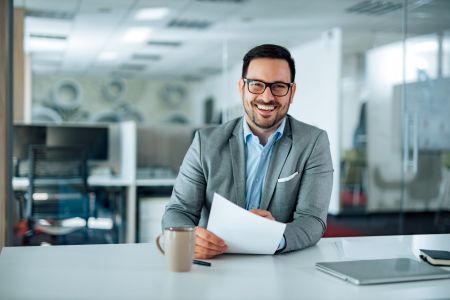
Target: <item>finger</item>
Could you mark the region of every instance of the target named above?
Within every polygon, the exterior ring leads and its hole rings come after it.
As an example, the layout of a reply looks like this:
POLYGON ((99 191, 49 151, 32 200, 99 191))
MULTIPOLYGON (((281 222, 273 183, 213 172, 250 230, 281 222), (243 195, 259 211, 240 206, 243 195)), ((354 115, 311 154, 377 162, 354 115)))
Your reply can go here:
POLYGON ((264 210, 253 208, 255 209, 252 209, 249 211, 260 216, 265 217, 269 214, 267 213, 271 213, 269 212, 264 210))
POLYGON ((202 257, 203 258, 208 258, 216 256, 224 253, 224 251, 211 249, 212 248, 207 248, 200 245, 195 245, 195 256, 198 258, 202 257))
POLYGON ((218 245, 208 240, 204 239, 201 237, 197 237, 196 240, 196 245, 200 246, 207 249, 219 251, 221 252, 226 251, 227 247, 226 245, 218 245))
POLYGON ((251 209, 250 212, 251 212, 262 217, 267 218, 273 220, 275 220, 271 213, 271 212, 265 210, 257 209, 251 209))
POLYGON ((211 243, 221 247, 226 245, 223 239, 220 238, 213 233, 204 228, 200 227, 196 227, 196 237, 207 241, 211 243))
POLYGON ((224 253, 222 251, 218 251, 205 248, 201 246, 196 245, 195 252, 195 258, 206 259, 214 257, 224 253))

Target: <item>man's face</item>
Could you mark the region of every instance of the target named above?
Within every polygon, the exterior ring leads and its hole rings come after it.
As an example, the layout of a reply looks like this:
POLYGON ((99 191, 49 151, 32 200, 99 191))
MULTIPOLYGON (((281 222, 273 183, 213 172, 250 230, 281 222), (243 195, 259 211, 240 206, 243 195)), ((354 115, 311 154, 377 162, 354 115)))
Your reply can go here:
MULTIPOLYGON (((238 83, 245 112, 245 117, 251 128, 257 128, 265 130, 274 131, 279 125, 287 113, 290 105, 292 103, 296 88, 295 83, 285 96, 274 96, 268 85, 262 94, 254 94, 249 92, 247 85, 241 78, 238 83)), ((267 83, 280 82, 288 83, 291 82, 290 68, 287 61, 280 59, 262 58, 258 58, 251 61, 248 68, 246 78, 250 80, 259 80, 267 83)))

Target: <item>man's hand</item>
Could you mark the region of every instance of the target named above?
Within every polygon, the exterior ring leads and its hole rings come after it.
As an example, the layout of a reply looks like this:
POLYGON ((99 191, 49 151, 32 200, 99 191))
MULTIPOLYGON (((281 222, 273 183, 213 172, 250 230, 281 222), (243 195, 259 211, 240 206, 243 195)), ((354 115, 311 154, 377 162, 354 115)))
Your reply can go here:
POLYGON ((196 227, 196 241, 195 254, 195 258, 202 259, 208 259, 224 253, 228 248, 224 241, 213 233, 204 228, 200 227, 196 227))
POLYGON ((268 211, 260 209, 254 209, 256 208, 250 210, 250 212, 251 212, 262 217, 275 221, 275 219, 272 215, 270 211, 268 211))

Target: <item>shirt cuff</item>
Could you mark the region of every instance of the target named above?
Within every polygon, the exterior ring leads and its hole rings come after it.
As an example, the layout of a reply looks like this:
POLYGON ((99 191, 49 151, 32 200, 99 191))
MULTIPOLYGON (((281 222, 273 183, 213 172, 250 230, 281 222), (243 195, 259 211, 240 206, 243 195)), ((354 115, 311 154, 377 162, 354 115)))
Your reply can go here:
POLYGON ((279 245, 276 252, 277 253, 281 252, 286 246, 286 240, 284 234, 283 237, 279 244, 279 245))

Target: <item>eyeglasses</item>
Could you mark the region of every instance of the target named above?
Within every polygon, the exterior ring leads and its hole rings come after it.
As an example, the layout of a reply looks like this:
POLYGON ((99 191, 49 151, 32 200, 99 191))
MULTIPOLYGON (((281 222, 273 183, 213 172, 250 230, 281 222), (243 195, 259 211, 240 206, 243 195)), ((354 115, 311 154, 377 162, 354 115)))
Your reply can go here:
POLYGON ((243 79, 246 84, 247 82, 248 91, 253 94, 263 94, 268 86, 271 92, 274 96, 280 96, 278 97, 284 96, 288 93, 290 88, 292 87, 293 83, 278 82, 268 83, 259 80, 255 80, 244 78, 243 79))

